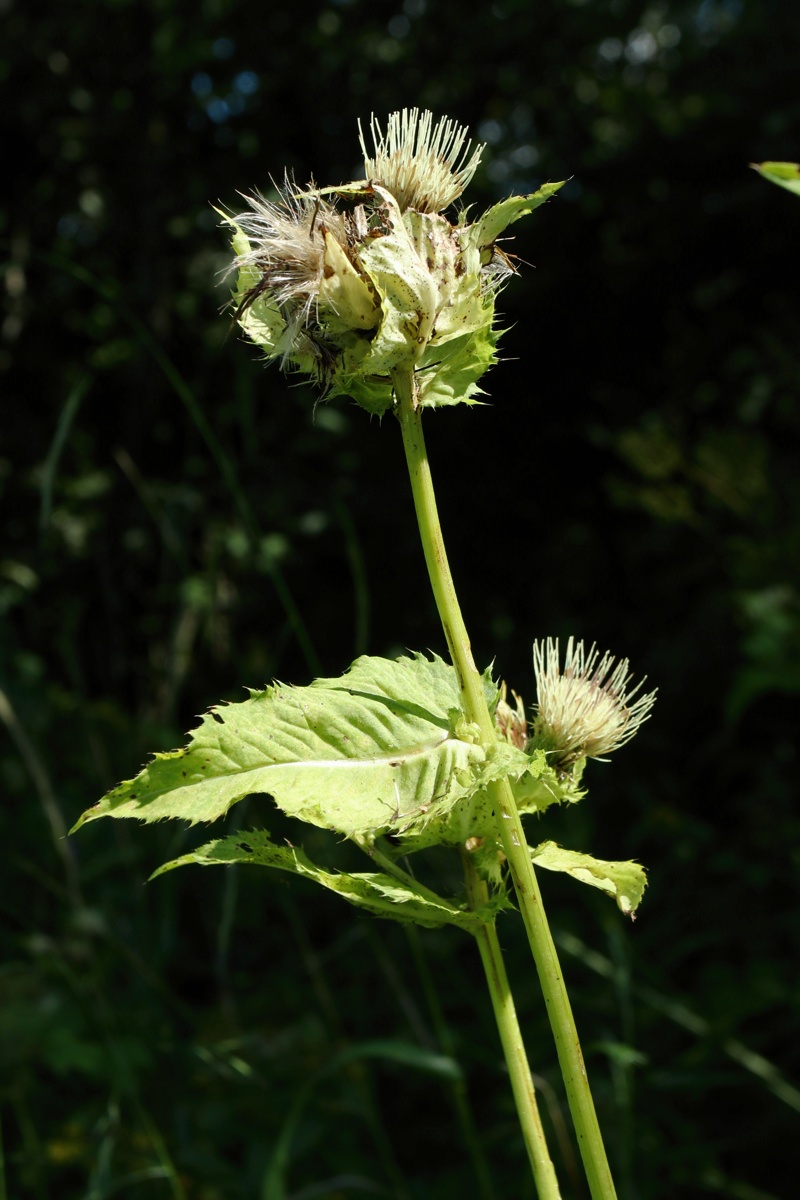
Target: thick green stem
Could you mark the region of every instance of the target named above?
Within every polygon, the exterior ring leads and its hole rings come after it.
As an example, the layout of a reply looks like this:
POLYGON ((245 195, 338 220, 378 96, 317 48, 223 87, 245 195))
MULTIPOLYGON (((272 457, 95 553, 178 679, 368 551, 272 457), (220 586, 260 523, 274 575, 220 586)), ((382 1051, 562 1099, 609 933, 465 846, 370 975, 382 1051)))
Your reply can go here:
MULTIPOLYGON (((591 1094, 572 1012, 522 825, 510 785, 504 779, 488 786, 507 860, 544 997, 592 1200, 615 1200, 616 1195, 591 1094)), ((397 371, 393 376, 399 418, 422 543, 435 600, 459 682, 467 718, 479 726, 483 742, 490 746, 497 737, 485 698, 456 595, 443 541, 412 370, 397 371)))
MULTIPOLYGON (((547 1146, 525 1048, 494 922, 481 924, 476 936, 511 1083, 516 1106, 539 1200, 560 1200, 561 1195, 555 1170, 547 1146)), ((475 910, 488 900, 486 883, 478 876, 466 850, 462 850, 461 854, 470 905, 475 910)))

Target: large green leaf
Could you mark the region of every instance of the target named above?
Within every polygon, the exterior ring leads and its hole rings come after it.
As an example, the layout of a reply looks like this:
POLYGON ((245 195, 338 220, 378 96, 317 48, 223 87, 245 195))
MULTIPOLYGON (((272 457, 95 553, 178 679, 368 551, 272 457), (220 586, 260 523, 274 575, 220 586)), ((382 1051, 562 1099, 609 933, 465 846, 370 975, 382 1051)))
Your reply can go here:
POLYGON ((235 834, 211 842, 164 865, 154 872, 152 879, 179 866, 194 864, 205 866, 243 863, 270 867, 305 877, 338 894, 350 903, 375 915, 430 928, 450 924, 469 931, 478 928, 478 917, 472 912, 462 911, 408 877, 406 882, 384 873, 332 873, 316 866, 299 847, 274 845, 265 832, 256 831, 243 834, 235 834))
POLYGON ((644 868, 634 861, 613 862, 598 860, 587 854, 565 850, 551 840, 531 849, 531 856, 535 865, 549 870, 566 873, 578 880, 601 890, 612 896, 623 913, 632 917, 641 901, 647 882, 644 868))
MULTIPOLYGON (((240 703, 216 707, 204 716, 185 749, 156 755, 134 780, 123 782, 83 815, 75 827, 103 816, 134 817, 147 821, 178 817, 193 823, 215 820, 249 793, 269 793, 284 811, 310 823, 348 834, 407 827, 449 811, 458 800, 477 791, 486 757, 460 711, 460 695, 454 670, 440 659, 418 655, 391 660, 361 657, 343 678, 317 680, 306 688, 276 684, 240 703)), ((498 694, 487 675, 484 680, 487 700, 493 705, 498 694)))
POLYGON ((752 165, 765 179, 789 190, 795 194, 800 195, 800 164, 787 162, 766 162, 752 165))

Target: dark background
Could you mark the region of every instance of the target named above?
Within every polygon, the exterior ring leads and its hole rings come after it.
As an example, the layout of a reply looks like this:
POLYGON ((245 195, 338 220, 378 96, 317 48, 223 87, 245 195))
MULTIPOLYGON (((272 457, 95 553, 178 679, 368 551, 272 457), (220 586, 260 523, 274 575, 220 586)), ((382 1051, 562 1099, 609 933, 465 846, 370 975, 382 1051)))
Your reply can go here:
MULTIPOLYGON (((309 1088, 289 1149, 288 1196, 446 1198, 531 1194, 475 947, 455 931, 419 934, 367 919, 315 888, 258 872, 185 870, 143 887, 150 870, 201 839, 179 827, 101 821, 66 844, 62 830, 153 750, 177 746, 205 706, 267 682, 341 673, 356 654, 444 648, 423 570, 397 428, 341 401, 315 408, 313 390, 262 365, 220 314, 227 241, 211 208, 292 169, 299 180, 338 183, 361 173, 355 123, 412 103, 455 116, 490 144, 468 199, 477 206, 569 176, 558 198, 515 227, 514 251, 528 263, 502 296, 504 362, 487 377, 488 406, 431 413, 426 423, 446 535, 476 655, 532 701, 531 639, 575 634, 626 657, 660 689, 653 719, 611 765, 591 764, 586 801, 541 823, 541 835, 606 858, 637 858, 650 868, 650 889, 634 927, 603 897, 557 876, 543 879, 621 1199, 719 1196, 751 1200, 793 1196, 800 1105, 796 749, 800 673, 798 417, 800 382, 800 202, 747 169, 750 161, 800 158, 799 7, 774 0, 631 3, 626 0, 499 0, 468 12, 457 0, 276 0, 73 0, 69 7, 0 0, 3 103, 2 546, 0 550, 0 777, 3 789, 0 1002, 0 1196, 54 1200, 139 1196, 215 1200, 259 1197, 294 1098, 309 1088), (464 1070, 478 1135, 470 1136, 459 1087, 368 1053, 374 1038, 455 1055, 464 1070)), ((500 924, 565 1196, 580 1197, 571 1145, 557 1139, 565 1111, 559 1074, 518 918, 500 924)), ((236 807, 235 822, 265 822, 278 838, 288 829, 261 797, 236 807)), ((308 850, 329 852, 312 830, 308 850)))

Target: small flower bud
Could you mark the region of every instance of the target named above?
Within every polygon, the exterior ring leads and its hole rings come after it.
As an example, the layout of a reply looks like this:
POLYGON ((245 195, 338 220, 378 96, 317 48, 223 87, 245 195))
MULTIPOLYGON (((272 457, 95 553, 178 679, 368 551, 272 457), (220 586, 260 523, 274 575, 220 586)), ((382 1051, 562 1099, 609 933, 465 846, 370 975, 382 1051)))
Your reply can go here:
POLYGON ((507 684, 502 682, 500 692, 500 696, 495 711, 495 726, 501 738, 519 749, 525 750, 528 738, 528 728, 523 701, 517 693, 512 691, 512 695, 515 701, 514 709, 507 703, 507 684))
POLYGON ((601 758, 629 741, 649 715, 655 700, 655 691, 632 700, 644 683, 644 679, 628 692, 630 676, 628 659, 620 661, 615 668, 615 658, 607 653, 601 657, 593 644, 587 655, 583 643, 569 638, 563 672, 561 668, 558 641, 552 639, 534 644, 534 668, 537 685, 537 702, 531 746, 549 751, 553 766, 566 771, 584 757, 601 758))

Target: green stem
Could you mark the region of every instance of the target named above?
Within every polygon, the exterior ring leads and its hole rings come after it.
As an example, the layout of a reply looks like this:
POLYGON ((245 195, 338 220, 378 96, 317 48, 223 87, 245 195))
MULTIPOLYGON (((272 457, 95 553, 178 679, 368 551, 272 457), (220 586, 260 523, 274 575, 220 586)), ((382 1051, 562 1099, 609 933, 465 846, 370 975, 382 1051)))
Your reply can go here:
MULTIPOLYGON (((461 1076, 450 1083, 450 1093, 456 1116, 462 1132, 462 1140, 471 1159, 475 1190, 482 1200, 497 1200, 482 1140, 479 1133, 469 1095, 465 1078, 461 1076)), ((457 1050, 454 1036, 446 1018, 417 926, 409 923, 403 927, 414 959, 439 1048, 450 1058, 457 1059, 457 1050)), ((0 1193, 0 1200, 6 1199, 0 1193)))
MULTIPOLYGON (((515 1102, 539 1200, 561 1200, 561 1194, 539 1114, 535 1090, 498 939, 494 922, 480 922, 473 931, 477 941, 490 993, 499 1034, 510 1076, 515 1102)), ((385 854, 377 843, 359 835, 353 835, 353 840, 388 873, 426 892, 441 905, 443 899, 423 888, 385 854)), ((476 911, 489 900, 487 885, 478 875, 467 851, 462 849, 461 855, 470 909, 476 911)))
MULTIPOLYGON (((502 842, 543 993, 592 1200, 616 1200, 616 1194, 594 1106, 568 995, 515 800, 507 779, 491 783, 487 789, 497 817, 502 842)), ((473 659, 468 635, 460 610, 442 536, 412 369, 393 373, 397 414, 400 422, 421 539, 435 600, 461 689, 467 718, 479 726, 483 743, 490 746, 497 737, 484 695, 481 679, 473 659)))
MULTIPOLYGON (((480 924, 476 937, 511 1083, 516 1106, 539 1200, 560 1200, 561 1195, 554 1167, 547 1146, 525 1048, 494 922, 480 924)), ((486 883, 480 878, 466 850, 462 848, 461 855, 470 907, 477 909, 489 899, 486 883)))

